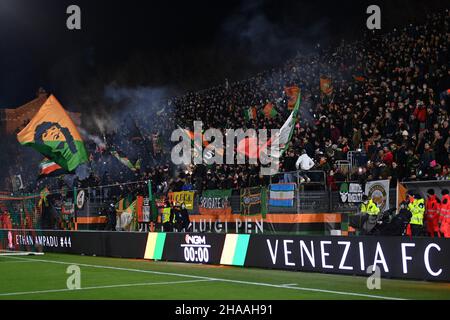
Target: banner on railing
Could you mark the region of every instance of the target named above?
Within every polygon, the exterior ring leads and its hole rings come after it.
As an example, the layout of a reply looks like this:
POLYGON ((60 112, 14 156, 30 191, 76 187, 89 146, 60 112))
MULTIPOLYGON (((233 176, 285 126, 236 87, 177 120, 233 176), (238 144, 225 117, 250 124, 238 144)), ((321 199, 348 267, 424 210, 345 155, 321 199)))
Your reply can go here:
POLYGON ((230 200, 232 191, 233 190, 229 189, 224 190, 204 190, 200 199, 199 210, 200 214, 221 215, 227 214, 231 214, 231 209, 230 200))
POLYGON ((286 207, 293 207, 294 203, 294 199, 295 183, 283 183, 279 184, 271 184, 269 187, 270 191, 269 196, 269 206, 286 207))
POLYGON ((365 188, 365 194, 376 203, 379 208, 381 212, 385 211, 389 209, 389 180, 379 180, 377 181, 371 181, 366 183, 365 188))
POLYGON ((341 201, 344 203, 358 203, 362 202, 363 190, 361 185, 357 183, 351 183, 343 182, 340 187, 339 193, 340 195, 341 201))
POLYGON ((146 197, 143 199, 142 214, 142 222, 146 223, 149 222, 150 222, 151 216, 150 198, 146 197))
POLYGON ((241 213, 242 215, 246 215, 263 214, 263 218, 267 213, 267 195, 266 188, 262 187, 253 187, 249 188, 243 188, 240 193, 241 213))
POLYGON ((192 210, 194 206, 194 191, 182 191, 180 192, 170 192, 168 193, 169 201, 172 203, 177 203, 179 204, 184 203, 186 206, 187 210, 192 210))
POLYGON ((144 197, 142 196, 137 196, 136 211, 137 215, 137 219, 138 223, 140 223, 144 222, 144 213, 143 209, 144 203, 144 197))

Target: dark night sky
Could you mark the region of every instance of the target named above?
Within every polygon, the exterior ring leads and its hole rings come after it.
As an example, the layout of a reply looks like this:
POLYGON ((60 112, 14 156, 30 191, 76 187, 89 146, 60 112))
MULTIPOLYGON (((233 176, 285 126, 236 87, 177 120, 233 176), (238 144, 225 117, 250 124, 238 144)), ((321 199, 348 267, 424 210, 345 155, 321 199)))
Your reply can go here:
POLYGON ((326 44, 344 37, 350 40, 360 36, 364 30, 366 17, 365 10, 369 4, 379 4, 382 11, 382 27, 388 29, 422 16, 427 11, 445 8, 445 1, 423 1, 417 2, 402 0, 380 1, 362 1, 357 4, 352 1, 274 1, 256 0, 244 1, 226 0, 164 1, 48 0, 0 0, 0 107, 14 107, 34 98, 37 88, 42 86, 48 91, 55 93, 71 109, 84 109, 83 100, 87 95, 94 100, 102 95, 105 85, 113 83, 122 86, 161 86, 174 88, 177 93, 187 90, 202 89, 219 83, 226 77, 234 80, 242 78, 269 67, 279 65, 286 59, 293 56, 297 50, 305 50, 315 43, 320 42, 326 44), (70 31, 66 29, 66 7, 71 4, 78 4, 82 11, 82 31, 70 31))

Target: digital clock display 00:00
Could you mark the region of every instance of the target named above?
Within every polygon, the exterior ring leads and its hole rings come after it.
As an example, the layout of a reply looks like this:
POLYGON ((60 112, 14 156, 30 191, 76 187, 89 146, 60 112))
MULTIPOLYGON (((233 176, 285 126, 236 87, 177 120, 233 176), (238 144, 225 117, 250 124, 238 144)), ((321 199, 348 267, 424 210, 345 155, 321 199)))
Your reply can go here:
POLYGON ((208 247, 204 247, 198 246, 199 247, 189 246, 185 246, 184 249, 184 257, 185 261, 190 262, 208 263, 209 261, 209 252, 208 247))

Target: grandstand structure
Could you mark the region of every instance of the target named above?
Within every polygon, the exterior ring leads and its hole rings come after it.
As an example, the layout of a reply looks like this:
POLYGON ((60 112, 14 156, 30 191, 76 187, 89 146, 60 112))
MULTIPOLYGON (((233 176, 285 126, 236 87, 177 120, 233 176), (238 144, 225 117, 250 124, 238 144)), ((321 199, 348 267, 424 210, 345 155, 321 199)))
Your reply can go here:
MULTIPOLYGON (((449 133, 448 55, 447 47, 449 18, 447 11, 430 14, 424 25, 412 25, 384 34, 367 34, 359 42, 347 43, 306 55, 299 54, 279 68, 264 72, 244 81, 229 83, 160 102, 156 109, 139 108, 130 112, 131 120, 124 120, 120 131, 98 132, 110 150, 105 150, 89 139, 85 142, 91 155, 92 176, 87 180, 69 183, 69 193, 75 188, 86 190, 91 207, 86 215, 88 221, 97 228, 104 222, 98 202, 117 201, 127 193, 132 194, 144 193, 140 181, 152 181, 153 192, 159 196, 188 187, 196 191, 195 204, 192 214, 198 213, 199 198, 205 189, 233 189, 231 204, 233 214, 240 214, 239 194, 241 189, 284 182, 284 174, 297 169, 291 163, 304 149, 317 165, 308 174, 312 179, 306 183, 300 181, 297 175, 294 203, 291 208, 268 208, 271 213, 315 213, 345 214, 355 212, 358 204, 339 202, 339 189, 342 184, 357 183, 363 186, 369 181, 389 180, 391 207, 395 207, 397 181, 412 186, 423 195, 432 181, 439 181, 439 191, 447 186, 450 142, 449 133), (206 128, 280 128, 289 113, 289 100, 284 89, 296 85, 301 89, 302 102, 290 147, 282 161, 281 174, 271 177, 260 177, 256 167, 246 165, 178 168, 170 162, 170 132, 178 126, 192 129, 193 120, 201 120, 206 128), (141 171, 135 172, 121 166, 109 151, 117 149, 134 161, 142 159, 141 171), (276 116, 269 116, 261 111, 269 104, 277 111, 276 116), (243 114, 250 107, 257 111, 253 119, 246 119, 243 114), (110 190, 120 188, 112 185, 123 185, 118 192, 110 190), (422 185, 419 181, 429 181, 422 185)), ((20 193, 37 194, 47 185, 57 196, 66 180, 51 178, 37 181, 30 172, 29 157, 14 147, 14 160, 9 175, 20 174, 25 185, 20 193)), ((16 109, 3 110, 1 121, 5 135, 12 137, 40 107, 48 94, 41 90, 36 99, 16 109)), ((80 114, 69 113, 81 128, 80 114)))
MULTIPOLYGON (((298 54, 280 66, 241 81, 224 81, 223 85, 151 102, 144 88, 105 88, 104 101, 111 113, 90 115, 68 112, 55 96, 40 89, 35 99, 15 109, 0 109, 0 161, 6 168, 0 174, 0 276, 0 300, 13 298, 124 299, 315 299, 450 299, 450 248, 448 216, 448 206, 430 208, 427 194, 445 196, 450 187, 450 93, 448 52, 450 16, 447 10, 428 14, 426 21, 385 32, 367 31, 360 40, 298 54), (195 140, 199 135, 205 148, 206 129, 285 129, 282 154, 277 174, 263 176, 260 164, 175 164, 171 157, 174 145, 170 135, 180 127, 194 154, 200 149, 195 140), (204 131, 199 134, 194 128, 194 121, 201 121, 204 131), (429 230, 439 213, 438 230, 429 230), (372 290, 383 277, 383 290, 372 290)), ((235 147, 233 158, 248 151, 245 147, 235 147)))

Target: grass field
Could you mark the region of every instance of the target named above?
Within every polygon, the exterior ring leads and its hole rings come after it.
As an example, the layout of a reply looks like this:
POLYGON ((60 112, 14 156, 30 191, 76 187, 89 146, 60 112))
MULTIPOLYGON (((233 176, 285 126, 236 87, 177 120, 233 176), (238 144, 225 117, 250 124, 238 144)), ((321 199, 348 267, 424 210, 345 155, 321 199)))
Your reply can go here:
POLYGON ((197 299, 201 300, 248 299, 417 299, 450 299, 450 284, 399 280, 381 279, 381 290, 367 290, 365 277, 344 276, 336 275, 246 268, 176 263, 60 254, 46 254, 42 256, 0 256, 0 299, 160 299, 197 299), (67 288, 66 281, 69 276, 66 272, 69 265, 79 265, 81 272, 81 289, 71 290, 67 288))

